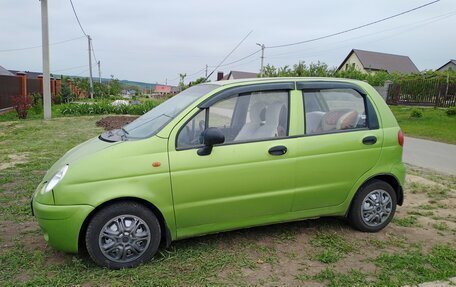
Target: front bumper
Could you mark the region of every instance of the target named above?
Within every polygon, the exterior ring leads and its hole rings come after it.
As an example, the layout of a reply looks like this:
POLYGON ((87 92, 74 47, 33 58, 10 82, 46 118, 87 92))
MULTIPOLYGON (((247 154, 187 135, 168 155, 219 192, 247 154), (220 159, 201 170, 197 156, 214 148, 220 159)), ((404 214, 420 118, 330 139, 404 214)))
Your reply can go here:
POLYGON ((79 235, 83 222, 94 208, 89 205, 54 205, 42 204, 33 199, 32 203, 32 207, 34 214, 38 221, 40 227, 44 234, 44 239, 50 243, 48 244, 58 250, 66 252, 74 253, 78 252, 78 247, 79 235))

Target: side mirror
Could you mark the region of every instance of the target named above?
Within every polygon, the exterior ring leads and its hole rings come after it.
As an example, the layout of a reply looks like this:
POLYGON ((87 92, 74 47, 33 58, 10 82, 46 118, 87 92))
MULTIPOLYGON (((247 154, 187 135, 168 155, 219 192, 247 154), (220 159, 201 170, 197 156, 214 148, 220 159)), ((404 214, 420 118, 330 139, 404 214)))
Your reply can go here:
POLYGON ((204 130, 201 136, 203 141, 204 146, 200 148, 197 150, 197 154, 201 156, 209 155, 212 151, 212 149, 214 145, 223 143, 225 141, 225 137, 222 132, 218 128, 212 127, 205 130, 204 130))

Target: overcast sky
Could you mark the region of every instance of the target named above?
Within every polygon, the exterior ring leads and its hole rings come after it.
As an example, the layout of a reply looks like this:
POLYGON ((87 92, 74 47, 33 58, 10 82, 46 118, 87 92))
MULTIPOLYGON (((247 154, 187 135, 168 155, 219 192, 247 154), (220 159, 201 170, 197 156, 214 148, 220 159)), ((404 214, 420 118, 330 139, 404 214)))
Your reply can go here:
MULTIPOLYGON (((263 43, 270 46, 305 40, 344 30, 404 11, 431 1, 427 0, 351 0, 339 1, 321 0, 317 1, 237 0, 222 1, 124 0, 72 0, 85 31, 92 36, 96 55, 102 66, 102 76, 155 83, 178 83, 178 73, 195 74, 185 80, 191 80, 204 75, 204 71, 195 75, 207 65, 214 66, 251 30, 254 31, 226 62, 234 61, 259 49, 254 43, 263 43)), ((266 49, 265 62, 276 66, 291 65, 301 61, 309 62, 322 61, 331 66, 338 66, 352 48, 406 55, 410 57, 420 70, 437 68, 456 56, 456 0, 442 0, 435 4, 391 20, 352 32, 316 42, 279 49, 266 49)), ((18 51, 3 51, 9 49, 14 49, 41 45, 40 1, 36 0, 0 0, 0 65, 8 69, 42 71, 41 48, 18 51)), ((51 72, 75 75, 88 75, 87 39, 82 38, 51 46, 51 72)), ((69 0, 48 0, 49 10, 50 42, 54 43, 83 36, 72 11, 69 0)), ((225 72, 232 70, 258 72, 260 65, 260 53, 243 61, 218 69, 225 72)))

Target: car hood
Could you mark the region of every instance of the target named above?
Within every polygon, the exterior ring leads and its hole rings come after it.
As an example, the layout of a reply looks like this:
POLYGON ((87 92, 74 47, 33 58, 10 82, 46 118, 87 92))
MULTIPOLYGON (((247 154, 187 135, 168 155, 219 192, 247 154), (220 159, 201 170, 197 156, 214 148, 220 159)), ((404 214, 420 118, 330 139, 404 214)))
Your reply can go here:
POLYGON ((70 165, 73 163, 99 151, 104 149, 114 147, 112 146, 124 143, 120 141, 118 142, 108 142, 101 140, 98 136, 80 144, 73 148, 63 155, 60 159, 56 161, 53 165, 47 172, 42 181, 47 181, 59 170, 66 164, 70 165))

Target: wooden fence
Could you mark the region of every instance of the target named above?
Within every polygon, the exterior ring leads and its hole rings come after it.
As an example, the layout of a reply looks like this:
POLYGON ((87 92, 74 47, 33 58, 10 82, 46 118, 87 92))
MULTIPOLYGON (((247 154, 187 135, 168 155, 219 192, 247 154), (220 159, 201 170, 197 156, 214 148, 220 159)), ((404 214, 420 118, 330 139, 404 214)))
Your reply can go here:
POLYGON ((438 79, 414 80, 406 80, 398 83, 394 83, 389 86, 387 97, 387 103, 393 105, 418 105, 423 106, 446 107, 452 107, 456 106, 456 83, 450 83, 444 78, 436 78, 438 79))

